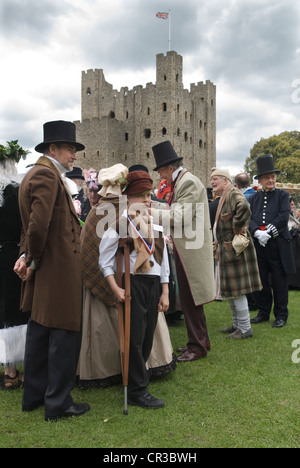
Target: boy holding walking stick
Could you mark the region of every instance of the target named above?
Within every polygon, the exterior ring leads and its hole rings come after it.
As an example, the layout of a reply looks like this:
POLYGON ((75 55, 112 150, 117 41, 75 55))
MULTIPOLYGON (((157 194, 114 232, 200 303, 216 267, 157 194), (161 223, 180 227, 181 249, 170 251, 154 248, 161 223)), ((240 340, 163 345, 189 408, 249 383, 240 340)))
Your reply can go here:
POLYGON ((127 196, 128 206, 117 221, 109 227, 103 235, 100 246, 99 265, 118 302, 125 303, 125 290, 116 283, 116 257, 120 238, 129 236, 130 244, 131 311, 130 344, 128 395, 129 405, 152 409, 157 409, 164 406, 164 401, 151 395, 148 390, 149 380, 146 369, 146 364, 152 348, 153 337, 157 322, 158 313, 167 311, 169 306, 169 294, 168 290, 169 276, 169 267, 166 247, 162 227, 153 224, 153 220, 148 213, 151 201, 152 181, 148 173, 141 171, 135 171, 128 174, 123 185, 123 194, 127 196))

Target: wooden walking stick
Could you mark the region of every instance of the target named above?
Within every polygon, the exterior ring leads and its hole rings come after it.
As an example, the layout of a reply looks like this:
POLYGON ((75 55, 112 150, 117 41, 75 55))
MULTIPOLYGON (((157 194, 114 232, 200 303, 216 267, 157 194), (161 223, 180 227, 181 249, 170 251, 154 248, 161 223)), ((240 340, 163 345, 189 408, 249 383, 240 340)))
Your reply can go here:
POLYGON ((124 389, 124 415, 128 415, 128 402, 127 389, 128 385, 129 363, 130 339, 130 326, 131 308, 130 301, 131 303, 130 286, 130 253, 129 244, 127 239, 120 239, 117 255, 117 272, 116 279, 118 286, 122 288, 122 254, 124 254, 125 274, 125 304, 118 302, 118 315, 119 333, 120 353, 123 385, 124 389))

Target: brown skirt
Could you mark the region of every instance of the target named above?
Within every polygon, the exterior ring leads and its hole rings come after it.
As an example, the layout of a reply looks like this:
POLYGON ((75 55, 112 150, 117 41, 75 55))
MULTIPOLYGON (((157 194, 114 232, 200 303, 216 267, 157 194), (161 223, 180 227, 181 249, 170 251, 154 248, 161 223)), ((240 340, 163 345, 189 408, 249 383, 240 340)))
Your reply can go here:
MULTIPOLYGON (((91 293, 89 289, 84 288, 83 309, 82 341, 77 373, 79 380, 79 386, 83 388, 96 387, 103 387, 121 382, 121 375, 120 354, 118 330, 118 313, 116 308, 107 306, 99 299, 91 293)), ((174 355, 168 328, 164 314, 159 313, 157 326, 155 331, 152 350, 148 361, 146 365, 149 372, 150 376, 159 375, 166 375, 176 368, 176 359, 174 355)))

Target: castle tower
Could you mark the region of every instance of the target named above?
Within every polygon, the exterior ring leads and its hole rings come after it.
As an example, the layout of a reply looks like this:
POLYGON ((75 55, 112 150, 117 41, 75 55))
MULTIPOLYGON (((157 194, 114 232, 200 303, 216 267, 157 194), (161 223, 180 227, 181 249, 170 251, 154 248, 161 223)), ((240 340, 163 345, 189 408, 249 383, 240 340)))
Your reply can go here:
POLYGON ((212 167, 216 165, 216 87, 209 81, 192 84, 190 91, 183 88, 183 57, 173 51, 166 54, 158 54, 156 58, 156 84, 148 83, 145 88, 137 86, 130 91, 126 86, 119 91, 114 90, 112 85, 106 82, 103 71, 98 69, 82 72, 82 121, 75 122, 77 129, 77 138, 85 144, 85 151, 78 153, 78 165, 86 169, 93 167, 97 170, 120 162, 127 166, 137 163, 147 165, 157 186, 159 180, 157 175, 151 171, 155 164, 151 147, 165 140, 170 140, 178 154, 184 157, 184 166, 200 178, 206 187, 210 185, 209 179, 212 167))

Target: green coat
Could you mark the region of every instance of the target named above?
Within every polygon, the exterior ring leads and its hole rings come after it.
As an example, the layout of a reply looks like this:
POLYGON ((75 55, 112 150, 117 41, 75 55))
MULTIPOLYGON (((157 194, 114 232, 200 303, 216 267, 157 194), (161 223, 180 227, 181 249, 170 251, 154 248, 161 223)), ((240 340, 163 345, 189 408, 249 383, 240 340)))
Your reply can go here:
MULTIPOLYGON (((262 289, 254 244, 248 229, 251 216, 250 205, 244 196, 239 190, 232 186, 224 195, 225 199, 219 217, 217 211, 216 223, 216 236, 218 243, 216 260, 219 265, 220 275, 220 294, 223 299, 232 299, 262 289), (244 232, 249 241, 248 247, 241 253, 237 256, 235 251, 231 245, 235 235, 244 232)), ((222 202, 221 198, 220 207, 222 202)))
POLYGON ((173 238, 174 246, 178 253, 186 274, 195 305, 201 305, 214 301, 216 294, 216 289, 214 275, 214 270, 212 236, 206 189, 197 177, 192 174, 184 168, 180 173, 176 181, 174 189, 173 202, 168 210, 157 210, 155 214, 158 217, 157 222, 170 229, 170 234, 173 238))

